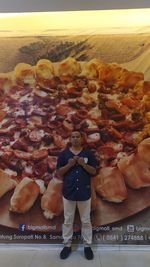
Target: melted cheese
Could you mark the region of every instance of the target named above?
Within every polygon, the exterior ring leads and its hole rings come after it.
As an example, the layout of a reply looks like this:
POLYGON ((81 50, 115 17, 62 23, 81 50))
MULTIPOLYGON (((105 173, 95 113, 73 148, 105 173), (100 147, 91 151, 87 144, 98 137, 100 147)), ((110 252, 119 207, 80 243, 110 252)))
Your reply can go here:
POLYGON ((17 172, 14 171, 10 169, 6 168, 5 171, 6 173, 12 176, 17 176, 17 172))
POLYGON ((93 121, 88 119, 85 120, 89 126, 89 128, 97 128, 97 124, 93 121))
POLYGON ((21 109, 19 110, 14 112, 14 113, 16 116, 16 117, 20 116, 24 116, 25 115, 25 111, 21 109))

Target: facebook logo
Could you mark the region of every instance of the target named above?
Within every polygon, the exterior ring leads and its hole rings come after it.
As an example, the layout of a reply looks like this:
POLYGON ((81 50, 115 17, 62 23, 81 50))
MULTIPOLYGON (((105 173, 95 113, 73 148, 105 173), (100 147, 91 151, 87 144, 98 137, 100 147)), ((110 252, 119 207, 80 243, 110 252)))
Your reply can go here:
POLYGON ((132 233, 133 231, 134 233, 134 225, 127 225, 127 231, 132 233))
POLYGON ((26 227, 26 225, 24 224, 19 224, 19 230, 23 231, 21 232, 25 231, 26 227))

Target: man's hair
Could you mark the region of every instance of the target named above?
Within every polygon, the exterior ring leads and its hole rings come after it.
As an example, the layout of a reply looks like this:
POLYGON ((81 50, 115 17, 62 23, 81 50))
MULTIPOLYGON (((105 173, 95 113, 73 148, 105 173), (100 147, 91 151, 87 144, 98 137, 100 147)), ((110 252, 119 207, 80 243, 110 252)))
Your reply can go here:
POLYGON ((80 130, 73 130, 71 134, 71 136, 73 132, 79 132, 82 138, 83 136, 84 138, 84 132, 80 130))

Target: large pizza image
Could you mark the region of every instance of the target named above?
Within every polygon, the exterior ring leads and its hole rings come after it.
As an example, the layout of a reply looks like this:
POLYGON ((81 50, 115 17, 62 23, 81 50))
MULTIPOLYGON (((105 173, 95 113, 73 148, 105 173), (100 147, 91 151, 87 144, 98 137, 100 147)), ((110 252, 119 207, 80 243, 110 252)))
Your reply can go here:
POLYGON ((103 225, 128 216, 149 206, 150 202, 150 88, 150 82, 144 80, 144 73, 129 71, 118 64, 109 64, 97 59, 93 59, 87 62, 81 62, 69 57, 62 61, 54 63, 46 59, 40 59, 35 66, 23 63, 18 63, 12 72, 6 73, 0 73, 0 184, 1 224, 16 227, 22 215, 25 221, 29 213, 36 225, 37 217, 39 223, 49 225, 52 221, 59 225, 57 229, 59 231, 62 220, 63 207, 61 190, 63 181, 56 173, 56 165, 58 154, 68 145, 70 133, 74 130, 83 130, 86 144, 91 148, 99 163, 97 175, 92 178, 92 219, 94 225, 103 225))

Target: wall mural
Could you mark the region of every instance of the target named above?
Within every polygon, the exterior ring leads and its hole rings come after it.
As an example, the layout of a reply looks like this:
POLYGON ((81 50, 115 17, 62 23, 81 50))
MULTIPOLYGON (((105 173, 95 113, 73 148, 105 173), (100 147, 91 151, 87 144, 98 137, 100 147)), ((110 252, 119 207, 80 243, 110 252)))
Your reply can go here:
MULTIPOLYGON (((20 243, 61 243, 61 232, 63 220, 63 210, 61 189, 63 181, 58 176, 55 169, 58 155, 67 145, 71 131, 80 129, 84 132, 86 143, 92 150, 98 161, 98 175, 92 178, 92 210, 91 215, 93 227, 93 242, 100 244, 149 244, 150 234, 149 214, 150 198, 150 85, 149 57, 150 53, 150 34, 145 34, 125 35, 59 36, 1 38, 0 47, 0 166, 0 242, 20 243)), ((74 227, 74 242, 80 242, 80 220, 77 212, 74 227)))

